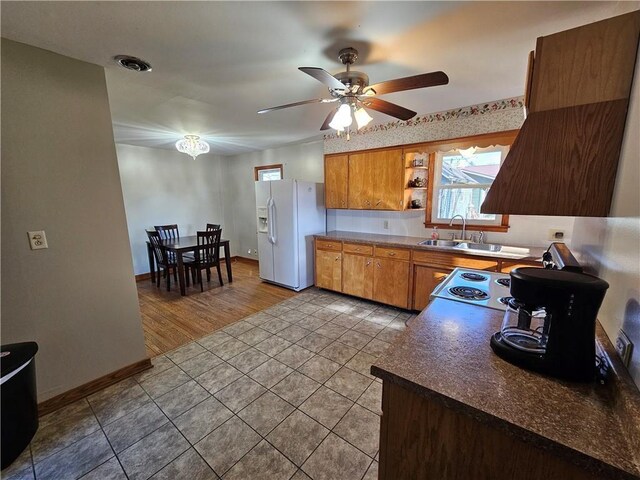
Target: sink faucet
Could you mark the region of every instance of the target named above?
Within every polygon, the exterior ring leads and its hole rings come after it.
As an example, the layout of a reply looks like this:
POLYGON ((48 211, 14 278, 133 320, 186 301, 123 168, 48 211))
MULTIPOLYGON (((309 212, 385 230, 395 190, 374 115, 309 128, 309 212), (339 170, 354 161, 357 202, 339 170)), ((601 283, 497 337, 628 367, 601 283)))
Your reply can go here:
POLYGON ((453 224, 454 219, 458 217, 462 220, 462 240, 466 240, 466 222, 465 218, 461 215, 457 214, 459 215, 454 215, 451 219, 449 226, 452 226, 453 224))

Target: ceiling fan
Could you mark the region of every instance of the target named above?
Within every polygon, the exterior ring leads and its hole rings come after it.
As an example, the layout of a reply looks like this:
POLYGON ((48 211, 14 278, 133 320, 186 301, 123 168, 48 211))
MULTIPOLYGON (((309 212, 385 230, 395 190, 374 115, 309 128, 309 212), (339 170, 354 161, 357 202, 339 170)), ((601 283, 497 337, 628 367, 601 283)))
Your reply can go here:
POLYGON ((259 110, 260 114, 291 107, 314 103, 340 103, 328 115, 322 125, 321 130, 333 128, 339 132, 349 128, 352 123, 352 112, 359 129, 373 120, 366 111, 364 107, 375 110, 405 121, 415 116, 416 112, 378 98, 378 95, 447 84, 450 78, 443 72, 439 71, 396 79, 369 85, 369 78, 364 72, 352 71, 350 67, 354 64, 358 57, 358 51, 354 48, 349 47, 339 51, 338 58, 346 67, 346 71, 332 75, 324 69, 316 67, 298 67, 301 71, 311 76, 328 87, 331 98, 312 99, 259 110))

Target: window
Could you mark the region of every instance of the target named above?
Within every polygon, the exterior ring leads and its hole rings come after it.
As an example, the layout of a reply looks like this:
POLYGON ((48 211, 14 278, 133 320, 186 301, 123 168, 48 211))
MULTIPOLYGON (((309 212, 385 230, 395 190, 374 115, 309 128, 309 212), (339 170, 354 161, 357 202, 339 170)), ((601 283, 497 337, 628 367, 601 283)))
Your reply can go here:
POLYGON ((421 146, 420 151, 429 153, 428 169, 429 177, 427 184, 427 202, 425 226, 429 228, 436 226, 446 229, 451 228, 459 229, 461 222, 456 220, 453 227, 448 227, 452 217, 461 214, 466 220, 467 230, 508 232, 508 215, 484 214, 480 212, 480 208, 503 162, 518 131, 510 131, 492 134, 486 134, 470 137, 435 142, 421 146))
POLYGON ((283 169, 282 164, 277 164, 275 165, 269 165, 256 167, 254 168, 255 178, 256 181, 264 181, 281 180, 283 177, 283 169))
POLYGON ((448 223, 453 216, 460 215, 467 219, 468 224, 500 225, 502 220, 500 215, 480 213, 480 207, 484 200, 487 192, 496 176, 509 148, 499 146, 479 149, 472 153, 473 147, 462 154, 459 150, 455 150, 443 153, 439 152, 435 154, 432 212, 431 218, 434 223, 448 223))

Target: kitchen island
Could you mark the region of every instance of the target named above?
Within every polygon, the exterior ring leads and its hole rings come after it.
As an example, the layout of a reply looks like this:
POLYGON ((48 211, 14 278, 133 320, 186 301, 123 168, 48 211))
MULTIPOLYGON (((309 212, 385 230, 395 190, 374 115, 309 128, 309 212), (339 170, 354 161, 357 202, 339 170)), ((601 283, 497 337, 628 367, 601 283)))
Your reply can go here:
POLYGON ((489 345, 489 337, 500 328, 504 312, 446 300, 436 299, 412 321, 390 349, 371 367, 371 373, 383 380, 382 420, 380 444, 380 479, 486 480, 581 479, 640 479, 640 393, 622 365, 602 328, 598 325, 598 349, 611 365, 607 383, 580 384, 562 381, 524 370, 508 363, 494 355, 489 345))

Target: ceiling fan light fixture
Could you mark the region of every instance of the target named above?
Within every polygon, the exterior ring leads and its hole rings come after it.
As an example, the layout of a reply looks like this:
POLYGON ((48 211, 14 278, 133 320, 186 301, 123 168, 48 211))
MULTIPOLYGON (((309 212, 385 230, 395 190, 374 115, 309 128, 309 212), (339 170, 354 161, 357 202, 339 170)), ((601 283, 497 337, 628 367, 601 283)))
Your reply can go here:
POLYGON ((359 129, 364 127, 370 123, 373 119, 363 107, 354 110, 354 115, 358 128, 359 129))
POLYGON ((351 125, 353 121, 351 114, 351 108, 349 104, 343 103, 339 108, 332 121, 329 125, 332 128, 336 130, 342 130, 347 127, 351 125))
POLYGON ((210 150, 209 144, 201 139, 198 135, 185 135, 183 139, 177 141, 175 145, 177 150, 182 153, 188 154, 195 160, 198 155, 208 153, 210 150))

